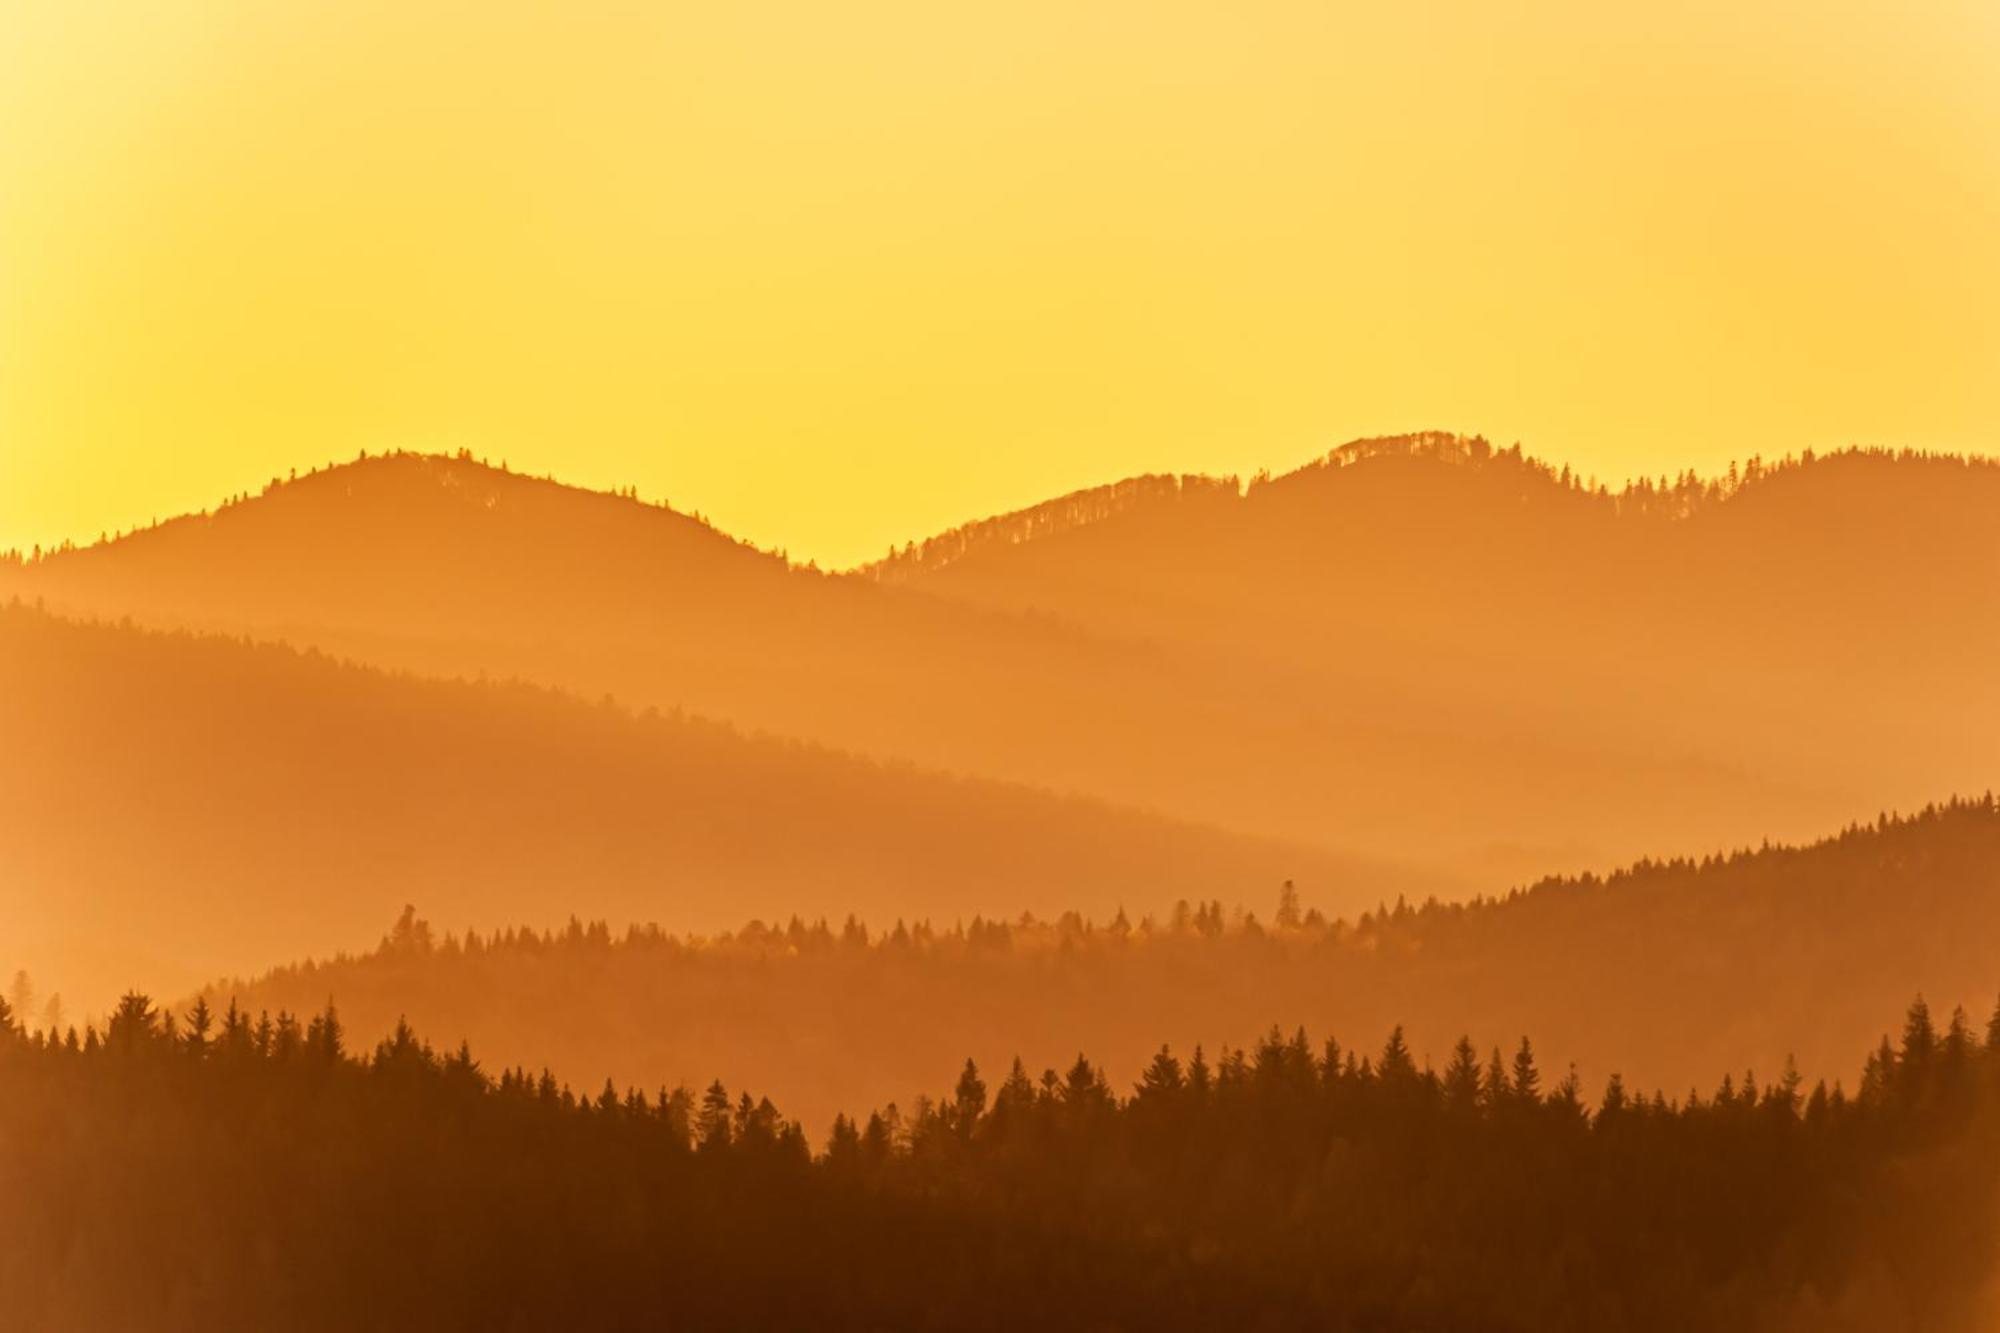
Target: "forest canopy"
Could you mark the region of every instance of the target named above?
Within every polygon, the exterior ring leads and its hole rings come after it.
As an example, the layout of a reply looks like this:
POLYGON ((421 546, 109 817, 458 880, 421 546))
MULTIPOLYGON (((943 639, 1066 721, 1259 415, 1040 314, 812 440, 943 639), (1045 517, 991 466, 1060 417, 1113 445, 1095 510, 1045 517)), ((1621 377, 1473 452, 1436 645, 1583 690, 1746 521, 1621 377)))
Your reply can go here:
POLYGON ((1262 1328, 1621 1330, 1712 1328, 1968 1330, 1991 1317, 2000 1165, 2000 1011, 1980 1032, 1960 1012, 1941 1024, 1920 999, 1869 1059, 1856 1089, 1726 1076, 1709 1092, 1643 1095, 1614 1077, 1597 1095, 1541 1064, 1530 1042, 1485 1054, 1461 1041, 1442 1070, 1418 1066, 1400 1029, 1364 1053, 1275 1030, 1248 1052, 1159 1051, 1129 1083, 1080 1055, 1063 1070, 984 1072, 969 1060, 943 1095, 837 1122, 821 1151, 771 1103, 724 1087, 575 1092, 545 1073, 485 1070, 467 1047, 439 1054, 404 1024, 371 1050, 350 1051, 333 1007, 307 1020, 197 1005, 176 1017, 131 994, 101 1031, 31 1037, 0 1011, 0 1327, 71 1333, 117 1327, 424 1328, 709 1327, 1165 1329, 1262 1328))
POLYGON ((337 995, 354 1030, 372 1042, 405 1016, 424 1029, 467 1036, 492 1059, 554 1067, 561 1077, 655 1084, 716 1076, 762 1088, 817 1126, 839 1111, 903 1096, 967 1054, 989 1065, 1022 1053, 1035 1067, 1067 1060, 1080 1045, 1117 1069, 1142 1063, 1165 1037, 1185 1046, 1248 1045, 1276 1018, 1349 1039, 1403 1024, 1415 1058, 1442 1064, 1467 1023, 1483 1048, 1531 1033, 1593 1083, 1617 1070, 1647 1086, 1684 1087, 1726 1069, 1772 1075, 1791 1057, 1810 1078, 1849 1074, 1852 1053, 1880 1036, 1880 1018, 1921 989, 1943 1007, 1983 1008, 1994 975, 1989 941, 2000 936, 2000 808, 1985 795, 1873 821, 1804 847, 1768 846, 1692 859, 1637 863, 1607 876, 1557 877, 1472 903, 1391 901, 1353 918, 1329 917, 1278 881, 1261 902, 1187 901, 1162 911, 948 920, 778 919, 704 937, 576 919, 564 928, 447 929, 410 910, 372 952, 287 966, 206 990, 209 1001, 308 1011, 337 995))

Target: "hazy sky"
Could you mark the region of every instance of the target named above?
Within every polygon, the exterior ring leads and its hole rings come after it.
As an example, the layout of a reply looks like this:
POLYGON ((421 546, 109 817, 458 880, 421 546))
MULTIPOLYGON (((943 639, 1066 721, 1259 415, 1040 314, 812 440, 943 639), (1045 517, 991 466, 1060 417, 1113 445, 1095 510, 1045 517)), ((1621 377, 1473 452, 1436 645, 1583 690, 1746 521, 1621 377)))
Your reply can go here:
POLYGON ((390 447, 461 448, 591 485, 635 485, 763 544, 841 564, 941 526, 1140 470, 1280 470, 1358 434, 1431 427, 1480 432, 1611 478, 1856 441, 1994 451, 2000 436, 2000 9, 1992 0, 1927 3, 1169 3, 1165 0, 654 4, 374 3, 0 3, 0 546, 88 537, 253 488, 282 470, 390 447))

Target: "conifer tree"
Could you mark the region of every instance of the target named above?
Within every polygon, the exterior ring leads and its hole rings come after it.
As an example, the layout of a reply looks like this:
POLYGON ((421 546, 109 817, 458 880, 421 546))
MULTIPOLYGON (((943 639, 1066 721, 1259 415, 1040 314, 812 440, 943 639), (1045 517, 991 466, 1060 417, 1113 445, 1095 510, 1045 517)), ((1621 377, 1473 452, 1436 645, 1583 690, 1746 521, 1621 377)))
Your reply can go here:
POLYGON ((1477 1110, 1481 1094, 1481 1069, 1476 1050, 1468 1036, 1461 1036, 1454 1048, 1452 1058, 1443 1077, 1443 1088, 1446 1105, 1456 1113, 1469 1114, 1477 1110))
POLYGON ((1135 1089, 1135 1096, 1143 1101, 1163 1102, 1171 1099, 1183 1089, 1183 1078, 1180 1062, 1172 1054, 1169 1046, 1163 1044, 1147 1067, 1135 1089))
POLYGON ((1512 1063, 1511 1091, 1516 1100, 1523 1103, 1537 1103, 1540 1099, 1540 1075, 1537 1068, 1530 1038, 1523 1036, 1512 1063))
POLYGON ((703 1096, 695 1129, 697 1146, 705 1153, 713 1153, 725 1150, 729 1147, 732 1135, 732 1110, 729 1095, 720 1079, 713 1081, 703 1096))
POLYGON ((968 1057, 955 1088, 951 1108, 952 1127, 961 1138, 970 1138, 986 1108, 987 1098, 986 1084, 980 1077, 974 1061, 968 1057))

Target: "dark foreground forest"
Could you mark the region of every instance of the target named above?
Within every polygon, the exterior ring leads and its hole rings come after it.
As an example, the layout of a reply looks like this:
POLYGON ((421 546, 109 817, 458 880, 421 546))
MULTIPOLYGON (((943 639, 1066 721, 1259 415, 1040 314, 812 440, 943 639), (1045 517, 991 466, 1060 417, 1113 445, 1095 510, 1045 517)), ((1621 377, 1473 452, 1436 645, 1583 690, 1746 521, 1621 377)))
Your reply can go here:
POLYGON ((722 1089, 576 1095, 547 1076, 483 1071, 467 1049, 439 1056, 406 1028, 368 1053, 347 1053, 332 1010, 306 1023, 197 1009, 177 1021, 131 995, 101 1033, 28 1036, 8 1017, 0 1041, 0 1327, 56 1333, 182 1329, 894 1328, 1525 1330, 1759 1329, 1962 1330, 1990 1327, 2000 1204, 2000 1014, 1980 1032, 1914 1005, 1895 1044, 1884 1039, 1853 1091, 1739 1077, 1671 1100, 1611 1085, 1587 1101, 1575 1080, 1538 1067, 1530 1046, 1483 1056, 1463 1044, 1443 1070, 1418 1067, 1399 1033, 1363 1054, 1276 1033, 1250 1051, 1160 1053, 1134 1085, 1115 1086, 1082 1056, 1066 1071, 984 1077, 968 1064, 948 1095, 838 1124, 820 1152, 769 1103, 722 1089))

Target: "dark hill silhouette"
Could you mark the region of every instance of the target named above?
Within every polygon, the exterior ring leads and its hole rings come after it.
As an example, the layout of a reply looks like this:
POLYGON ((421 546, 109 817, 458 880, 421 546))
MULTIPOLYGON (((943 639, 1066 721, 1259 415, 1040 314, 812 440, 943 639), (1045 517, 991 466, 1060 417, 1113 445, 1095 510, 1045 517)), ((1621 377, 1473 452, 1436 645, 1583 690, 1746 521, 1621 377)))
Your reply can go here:
POLYGON ((1478 441, 1428 435, 1348 445, 1323 464, 1248 487, 1187 478, 1139 478, 946 535, 863 574, 796 568, 660 507, 523 478, 462 459, 378 457, 287 483, 220 511, 11 569, 0 580, 59 609, 287 640, 418 673, 517 677, 958 772, 1015 780, 1425 868, 1441 891, 1460 892, 1556 867, 1605 866, 1661 846, 1732 845, 1767 835, 1793 838, 1941 791, 1989 786, 2000 733, 1986 678, 2000 648, 1999 468, 1955 459, 1853 454, 1606 494, 1478 441))
POLYGON ((588 928, 449 935, 408 916, 374 953, 284 968, 206 992, 216 1006, 236 995, 253 1009, 305 1009, 335 996, 352 1030, 372 1041, 405 1016, 425 1029, 465 1037, 503 1063, 552 1064, 564 1077, 655 1086, 714 1075, 763 1088, 815 1124, 843 1109, 905 1097, 969 1053, 991 1070, 1019 1053, 1033 1070, 1065 1067, 1079 1045, 1119 1068, 1141 1067, 1166 1033, 1181 1050, 1253 1044, 1276 1022, 1332 1035, 1351 1045, 1403 1023, 1414 1052, 1442 1067, 1467 1026, 1482 1055, 1533 1032, 1553 1070, 1573 1060, 1593 1088, 1616 1071, 1638 1086, 1709 1090, 1720 1069, 1776 1081, 1792 1056, 1808 1078, 1851 1078, 1853 1051, 1871 1046, 1906 995, 1925 992, 1942 1022, 1958 1004, 1983 1023, 2000 983, 2000 811, 1989 796, 1869 824, 1814 844, 1634 866, 1606 878, 1550 879, 1496 900, 1392 909, 1341 924, 1284 910, 1230 918, 1220 903, 1151 920, 985 921, 861 935, 841 923, 756 925, 701 942, 645 930, 626 937, 588 928))
POLYGON ((439 682, 387 675, 276 646, 63 621, 21 605, 0 612, 0 967, 25 967, 82 1013, 134 979, 179 990, 222 972, 365 941, 407 900, 463 921, 554 920, 570 912, 704 930, 757 913, 805 911, 836 901, 884 917, 1155 903, 1216 885, 1269 885, 1296 874, 1335 893, 1371 893, 1382 876, 1316 852, 993 782, 949 778, 669 715, 641 716, 522 685, 439 682))

